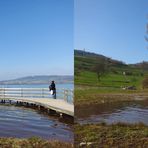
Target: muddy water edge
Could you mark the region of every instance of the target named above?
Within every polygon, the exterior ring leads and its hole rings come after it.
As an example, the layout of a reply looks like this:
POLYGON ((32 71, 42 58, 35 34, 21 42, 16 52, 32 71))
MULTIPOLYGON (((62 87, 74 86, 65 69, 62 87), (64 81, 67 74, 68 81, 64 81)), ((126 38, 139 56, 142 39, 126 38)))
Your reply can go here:
POLYGON ((131 101, 122 101, 106 103, 98 104, 84 105, 80 106, 76 106, 75 111, 75 122, 78 123, 82 124, 97 123, 105 122, 105 123, 109 124, 121 122, 130 123, 137 123, 141 122, 147 125, 148 125, 148 100, 137 100, 131 101))

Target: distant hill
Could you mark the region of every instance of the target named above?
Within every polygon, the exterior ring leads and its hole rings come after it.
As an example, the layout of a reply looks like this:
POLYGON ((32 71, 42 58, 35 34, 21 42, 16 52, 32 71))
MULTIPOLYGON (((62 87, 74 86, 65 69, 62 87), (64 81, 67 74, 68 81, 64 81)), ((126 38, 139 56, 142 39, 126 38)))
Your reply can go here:
POLYGON ((74 50, 75 60, 75 68, 77 72, 78 68, 80 70, 86 70, 91 71, 92 67, 97 63, 100 62, 105 61, 108 66, 111 67, 127 67, 127 63, 126 65, 124 62, 113 59, 110 58, 103 55, 90 52, 88 52, 80 50, 74 50))
POLYGON ((69 75, 61 75, 63 76, 55 75, 48 75, 50 76, 46 75, 39 76, 41 75, 37 76, 29 76, 16 79, 8 80, 0 81, 1 86, 2 85, 17 84, 15 85, 20 84, 49 84, 51 80, 52 81, 53 80, 57 83, 72 83, 73 81, 73 76, 69 75))
POLYGON ((75 48, 74 52, 75 58, 75 68, 77 69, 90 70, 91 72, 91 67, 95 65, 94 64, 98 63, 98 62, 103 60, 104 61, 105 61, 108 66, 108 67, 113 68, 118 68, 116 67, 122 68, 120 67, 127 68, 137 68, 142 70, 146 70, 147 72, 148 68, 148 62, 145 61, 140 63, 132 64, 126 64, 122 61, 117 60, 107 57, 103 55, 94 53, 92 52, 88 52, 81 50, 76 50, 75 48))

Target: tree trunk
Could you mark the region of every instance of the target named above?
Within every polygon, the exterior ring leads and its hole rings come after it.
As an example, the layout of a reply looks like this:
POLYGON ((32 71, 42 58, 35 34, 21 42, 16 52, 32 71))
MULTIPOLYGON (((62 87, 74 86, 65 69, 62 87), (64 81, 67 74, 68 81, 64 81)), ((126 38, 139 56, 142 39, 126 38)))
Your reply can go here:
POLYGON ((101 75, 97 74, 98 82, 100 82, 100 76, 101 75))

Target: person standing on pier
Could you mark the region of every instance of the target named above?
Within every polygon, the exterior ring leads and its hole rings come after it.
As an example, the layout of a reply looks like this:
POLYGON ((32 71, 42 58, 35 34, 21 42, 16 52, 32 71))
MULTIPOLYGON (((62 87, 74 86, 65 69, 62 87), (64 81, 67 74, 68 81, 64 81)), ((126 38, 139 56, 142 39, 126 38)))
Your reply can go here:
POLYGON ((49 90, 53 98, 56 99, 56 86, 54 81, 52 81, 49 87, 49 90))

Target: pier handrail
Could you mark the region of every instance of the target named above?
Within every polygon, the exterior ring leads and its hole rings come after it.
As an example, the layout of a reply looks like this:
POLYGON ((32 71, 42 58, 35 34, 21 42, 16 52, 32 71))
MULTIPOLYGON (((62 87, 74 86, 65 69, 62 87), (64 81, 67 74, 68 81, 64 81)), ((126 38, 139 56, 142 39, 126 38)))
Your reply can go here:
MULTIPOLYGON (((37 98, 51 98, 51 96, 48 88, 0 88, 0 98, 7 98, 18 97, 22 97, 26 98, 24 97, 37 98)), ((62 89, 57 88, 56 91, 57 95, 57 99, 62 99, 67 102, 73 104, 73 91, 72 89, 68 89, 60 88, 62 89)))

